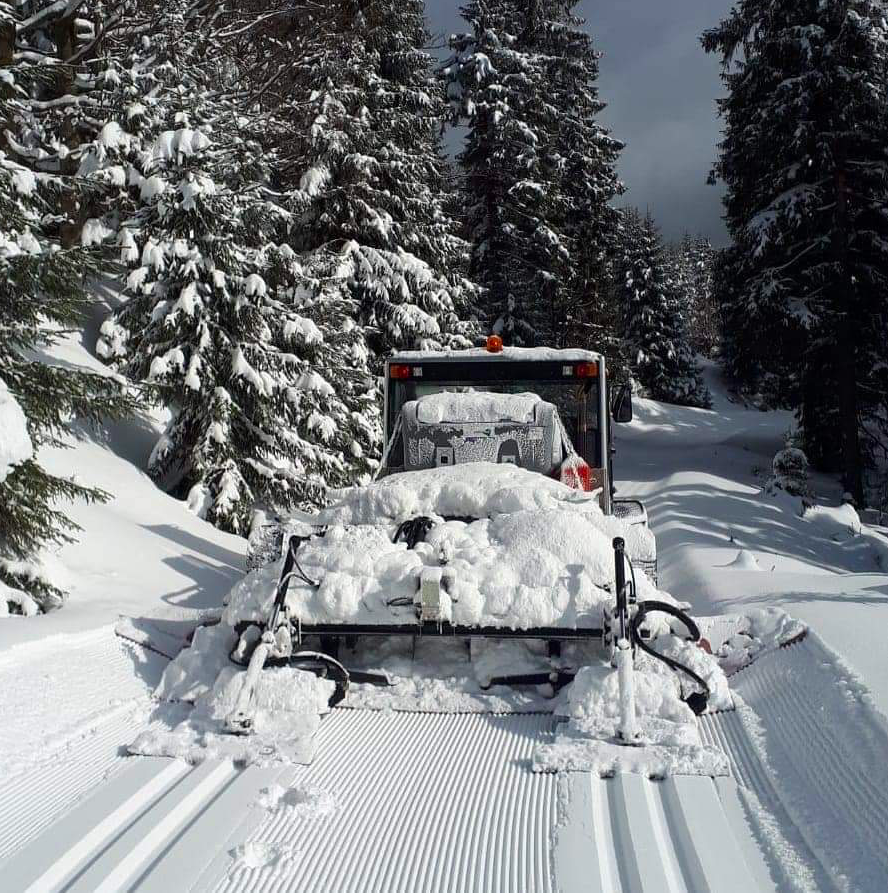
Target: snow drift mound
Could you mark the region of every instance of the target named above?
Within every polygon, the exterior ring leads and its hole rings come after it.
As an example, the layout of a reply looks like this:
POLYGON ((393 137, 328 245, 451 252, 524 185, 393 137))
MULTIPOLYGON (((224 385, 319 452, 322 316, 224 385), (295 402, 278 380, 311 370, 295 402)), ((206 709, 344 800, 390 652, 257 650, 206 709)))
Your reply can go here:
POLYGON ((31 457, 33 448, 27 429, 26 418, 19 404, 9 391, 4 381, 0 377, 0 484, 4 481, 15 465, 31 457))
MULTIPOLYGON (((455 624, 512 628, 599 626, 601 606, 613 599, 607 588, 613 579, 613 536, 624 536, 629 554, 644 558, 653 553, 653 537, 647 529, 603 515, 596 497, 511 465, 475 463, 396 475, 371 485, 340 492, 338 502, 321 513, 318 522, 327 525, 326 533, 301 545, 298 555, 300 566, 315 586, 294 578, 287 597, 290 612, 304 623, 345 622, 367 624, 406 623, 414 618, 412 602, 423 567, 441 567, 442 585, 449 598, 447 617, 455 624), (412 551, 402 542, 392 543, 399 522, 423 515, 437 522, 412 551)), ((243 620, 259 620, 267 616, 283 560, 250 575, 232 591, 223 621, 232 626, 243 620)), ((656 591, 642 573, 638 574, 639 598, 653 597, 656 591)))
POLYGON ((232 630, 222 625, 197 628, 191 647, 185 649, 167 666, 156 693, 162 700, 179 703, 165 705, 152 728, 140 734, 129 747, 130 753, 175 758, 196 764, 206 759, 229 759, 241 764, 310 763, 314 753, 314 737, 335 686, 333 682, 294 668, 269 666, 260 675, 254 695, 253 734, 248 737, 233 736, 225 731, 225 719, 234 708, 247 672, 230 662, 228 656, 237 639, 232 630))

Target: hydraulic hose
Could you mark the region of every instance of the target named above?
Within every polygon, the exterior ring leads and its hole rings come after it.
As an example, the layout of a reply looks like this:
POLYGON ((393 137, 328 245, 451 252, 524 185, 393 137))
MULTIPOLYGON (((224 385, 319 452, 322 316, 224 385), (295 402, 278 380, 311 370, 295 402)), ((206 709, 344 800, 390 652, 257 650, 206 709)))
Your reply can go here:
POLYGON ((690 634, 691 641, 696 642, 700 640, 700 630, 691 617, 673 605, 659 600, 647 600, 638 603, 636 611, 629 622, 630 640, 646 653, 665 664, 675 671, 686 675, 702 688, 703 692, 695 692, 683 699, 697 716, 706 711, 710 690, 705 680, 688 667, 676 660, 654 650, 639 634, 639 627, 647 614, 656 611, 665 613, 676 618, 686 625, 690 634))
POLYGON ((419 543, 424 541, 427 534, 435 525, 435 521, 431 518, 426 516, 418 516, 402 522, 397 529, 393 539, 393 543, 397 543, 403 539, 406 543, 408 549, 412 550, 419 543))

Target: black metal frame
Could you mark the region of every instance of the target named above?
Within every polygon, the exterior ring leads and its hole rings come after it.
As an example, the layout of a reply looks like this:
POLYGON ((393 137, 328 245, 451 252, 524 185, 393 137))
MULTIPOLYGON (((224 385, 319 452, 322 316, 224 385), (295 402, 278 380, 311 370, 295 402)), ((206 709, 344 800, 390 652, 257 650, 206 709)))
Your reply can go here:
POLYGON ((540 627, 524 629, 455 625, 448 622, 437 623, 433 621, 398 624, 302 624, 294 617, 291 621, 291 628, 295 630, 298 638, 314 635, 327 637, 380 636, 400 636, 446 638, 475 638, 532 639, 555 641, 578 641, 602 638, 603 630, 599 627, 570 628, 540 627))

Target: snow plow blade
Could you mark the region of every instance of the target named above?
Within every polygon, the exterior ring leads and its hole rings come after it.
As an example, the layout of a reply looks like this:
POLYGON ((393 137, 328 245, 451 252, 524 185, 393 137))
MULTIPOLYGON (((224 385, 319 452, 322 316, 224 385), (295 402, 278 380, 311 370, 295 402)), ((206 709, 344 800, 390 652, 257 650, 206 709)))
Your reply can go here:
MULTIPOLYGON (((537 639, 558 641, 600 639, 603 633, 602 627, 563 628, 559 627, 540 627, 521 629, 502 627, 453 625, 449 622, 415 622, 417 623, 368 625, 364 624, 297 624, 302 636, 344 637, 355 636, 399 636, 449 638, 537 639)), ((240 635, 251 624, 240 624, 236 628, 240 635)))

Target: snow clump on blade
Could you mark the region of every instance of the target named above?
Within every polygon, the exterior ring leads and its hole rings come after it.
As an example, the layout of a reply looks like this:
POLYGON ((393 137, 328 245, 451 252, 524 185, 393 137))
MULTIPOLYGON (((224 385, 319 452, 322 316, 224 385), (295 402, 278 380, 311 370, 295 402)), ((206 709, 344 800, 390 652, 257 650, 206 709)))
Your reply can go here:
POLYGON ((231 759, 240 763, 266 765, 277 762, 309 763, 314 753, 313 739, 334 688, 334 683, 311 673, 288 667, 266 668, 258 680, 254 698, 253 735, 245 739, 225 733, 224 720, 234 708, 247 672, 229 662, 228 654, 236 639, 230 628, 220 625, 197 628, 191 647, 183 650, 166 668, 156 693, 166 701, 193 703, 193 707, 183 720, 181 710, 169 709, 162 713, 167 719, 139 735, 129 747, 131 753, 178 758, 194 764, 207 759, 231 759))

